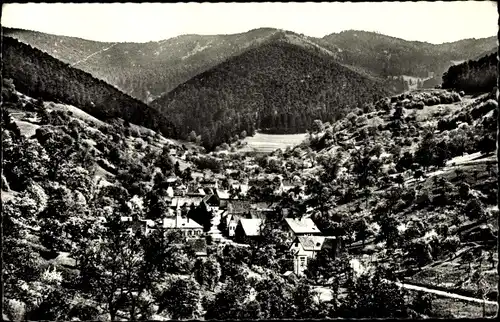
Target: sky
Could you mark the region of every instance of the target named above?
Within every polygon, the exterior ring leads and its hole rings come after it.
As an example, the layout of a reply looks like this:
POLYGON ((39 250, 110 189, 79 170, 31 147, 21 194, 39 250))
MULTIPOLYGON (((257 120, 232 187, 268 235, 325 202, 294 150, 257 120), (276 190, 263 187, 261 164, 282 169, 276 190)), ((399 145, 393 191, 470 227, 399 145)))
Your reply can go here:
POLYGON ((184 34, 200 34, 204 35, 241 33, 253 29, 264 27, 270 27, 288 30, 314 37, 322 37, 328 34, 352 29, 378 32, 383 34, 408 40, 426 41, 435 44, 469 38, 483 38, 497 35, 498 27, 498 15, 495 1, 460 1, 430 2, 420 1, 416 2, 350 3, 334 2, 312 3, 154 3, 75 4, 47 3, 3 4, 1 23, 5 26, 100 41, 115 42, 142 42, 163 40, 184 34))

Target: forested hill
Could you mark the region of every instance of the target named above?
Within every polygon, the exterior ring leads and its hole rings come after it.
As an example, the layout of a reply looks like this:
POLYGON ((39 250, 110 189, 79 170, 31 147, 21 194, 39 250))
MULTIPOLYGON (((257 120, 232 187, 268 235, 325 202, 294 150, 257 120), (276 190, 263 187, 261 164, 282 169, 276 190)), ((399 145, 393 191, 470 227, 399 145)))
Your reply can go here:
POLYGON ((159 130, 166 136, 175 136, 176 132, 171 122, 158 112, 144 103, 127 95, 110 85, 81 70, 71 67, 67 64, 39 50, 10 37, 3 37, 2 56, 3 67, 2 76, 13 80, 14 84, 19 91, 33 97, 59 101, 63 103, 79 106, 82 110, 102 120, 120 118, 134 124, 141 125, 154 130, 159 130))
POLYGON ((376 33, 354 30, 331 34, 317 40, 318 43, 336 53, 338 58, 343 63, 361 67, 381 76, 391 76, 406 75, 420 77, 427 77, 429 73, 440 74, 444 73, 453 63, 452 61, 461 61, 475 58, 479 55, 492 50, 497 47, 497 36, 479 39, 467 39, 449 43, 437 44, 432 44, 424 42, 409 41, 376 33))
POLYGON ((467 93, 476 93, 490 91, 497 85, 498 73, 497 67, 498 63, 497 52, 495 52, 476 60, 470 60, 458 65, 452 66, 449 69, 443 76, 442 88, 451 88, 457 90, 462 90, 467 93))
POLYGON ((354 108, 362 107, 364 102, 370 102, 388 94, 381 83, 355 72, 351 69, 338 64, 332 56, 317 50, 289 43, 278 39, 251 49, 199 75, 184 83, 166 95, 152 102, 152 106, 162 111, 177 125, 182 124, 181 136, 186 136, 193 130, 200 135, 204 145, 209 149, 225 141, 244 130, 251 134, 255 128, 274 133, 299 133, 309 129, 314 119, 321 119, 325 121, 335 120, 354 108))
POLYGON ((348 31, 317 38, 273 28, 260 28, 237 34, 223 35, 183 35, 165 40, 142 43, 122 43, 100 42, 19 29, 2 28, 3 34, 17 39, 41 50, 118 88, 124 92, 147 103, 172 90, 179 85, 229 59, 277 38, 287 38, 288 42, 330 55, 340 63, 346 65, 360 73, 384 79, 386 88, 400 92, 408 89, 401 75, 425 78, 431 73, 439 78, 454 62, 475 59, 496 48, 496 37, 464 40, 452 43, 436 45, 419 42, 414 42, 369 32, 359 31, 348 31), (399 79, 386 78, 386 76, 395 76, 399 79))
POLYGON ((19 29, 3 28, 4 35, 13 37, 31 45, 59 59, 91 74, 119 88, 130 95, 146 102, 171 90, 178 85, 251 47, 259 44, 279 31, 271 28, 261 28, 238 34, 226 35, 183 35, 165 40, 143 43, 114 43, 98 42, 19 29))

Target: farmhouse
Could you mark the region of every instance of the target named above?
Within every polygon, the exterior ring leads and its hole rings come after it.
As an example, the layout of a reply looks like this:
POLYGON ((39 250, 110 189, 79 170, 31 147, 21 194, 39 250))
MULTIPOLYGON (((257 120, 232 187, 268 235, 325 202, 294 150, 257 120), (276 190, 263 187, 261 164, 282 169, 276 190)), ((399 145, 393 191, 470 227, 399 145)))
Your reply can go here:
POLYGON ((296 237, 290 248, 290 252, 292 253, 293 257, 294 269, 294 273, 299 276, 303 274, 307 266, 308 260, 315 257, 320 250, 329 249, 333 251, 334 257, 340 252, 341 243, 339 243, 336 237, 312 236, 299 236, 301 237, 296 237))
POLYGON ((290 237, 308 236, 321 235, 321 232, 312 220, 311 218, 303 218, 299 219, 291 218, 285 218, 285 221, 287 229, 286 233, 290 237))

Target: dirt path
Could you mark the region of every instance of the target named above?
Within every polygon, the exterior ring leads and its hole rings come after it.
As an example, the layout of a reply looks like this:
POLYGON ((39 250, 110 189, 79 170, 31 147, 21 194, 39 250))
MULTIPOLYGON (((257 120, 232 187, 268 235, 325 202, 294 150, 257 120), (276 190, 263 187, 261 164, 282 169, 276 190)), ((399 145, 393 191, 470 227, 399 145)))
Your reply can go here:
POLYGON ((494 301, 485 300, 466 296, 461 295, 444 291, 428 288, 405 283, 389 281, 390 280, 384 280, 390 283, 393 283, 400 287, 411 290, 420 291, 434 294, 445 297, 457 299, 465 301, 478 303, 482 304, 483 303, 491 305, 498 305, 498 303, 494 301))
POLYGON ((113 47, 114 46, 118 44, 116 43, 115 43, 110 46, 102 49, 88 56, 81 60, 76 62, 71 65, 73 67, 78 64, 83 62, 87 60, 93 56, 98 54, 104 51, 106 51, 113 47))

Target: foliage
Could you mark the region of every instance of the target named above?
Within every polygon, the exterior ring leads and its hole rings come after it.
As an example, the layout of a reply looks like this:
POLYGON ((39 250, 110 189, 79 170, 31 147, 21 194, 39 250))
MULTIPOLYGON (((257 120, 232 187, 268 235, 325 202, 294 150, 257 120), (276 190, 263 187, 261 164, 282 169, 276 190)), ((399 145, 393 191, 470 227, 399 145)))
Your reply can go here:
POLYGON ((213 291, 219 280, 221 276, 221 267, 217 260, 211 257, 205 260, 199 258, 194 265, 194 275, 197 281, 200 285, 204 286, 206 285, 208 289, 213 291))
POLYGON ((197 317, 199 304, 201 300, 201 295, 199 289, 199 285, 192 279, 184 279, 180 278, 173 281, 160 297, 159 302, 158 314, 165 310, 168 312, 172 319, 176 320, 185 319, 192 319, 197 317))
POLYGON ((451 66, 443 75, 443 79, 442 88, 452 88, 456 90, 462 90, 467 93, 473 93, 491 91, 497 84, 497 53, 493 53, 476 60, 469 60, 461 64, 451 66))

